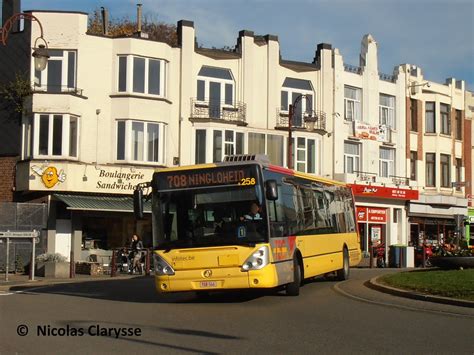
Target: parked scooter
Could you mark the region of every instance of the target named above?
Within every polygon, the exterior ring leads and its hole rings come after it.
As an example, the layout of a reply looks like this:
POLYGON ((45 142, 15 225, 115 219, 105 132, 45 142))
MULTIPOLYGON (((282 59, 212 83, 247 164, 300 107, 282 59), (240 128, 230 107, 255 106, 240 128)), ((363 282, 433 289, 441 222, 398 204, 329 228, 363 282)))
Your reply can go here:
POLYGON ((432 266, 431 265, 430 259, 433 254, 433 248, 431 244, 422 244, 424 245, 419 245, 415 250, 415 262, 416 266, 428 267, 432 266), (423 263, 423 250, 424 252, 424 266, 423 263))
POLYGON ((382 243, 379 244, 373 247, 374 258, 376 258, 376 266, 379 268, 384 268, 386 267, 385 254, 385 245, 382 243))

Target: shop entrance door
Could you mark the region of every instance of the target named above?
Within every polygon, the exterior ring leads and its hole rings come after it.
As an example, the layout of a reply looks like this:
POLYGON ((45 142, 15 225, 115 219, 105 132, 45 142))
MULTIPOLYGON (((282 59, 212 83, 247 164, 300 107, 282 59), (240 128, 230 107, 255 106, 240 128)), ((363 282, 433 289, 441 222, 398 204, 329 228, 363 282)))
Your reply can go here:
POLYGON ((58 219, 56 222, 56 234, 55 253, 59 253, 67 258, 67 261, 69 261, 71 248, 71 220, 58 219))
POLYGON ((360 238, 360 248, 362 252, 368 253, 367 232, 367 224, 365 223, 358 223, 359 234, 360 238))

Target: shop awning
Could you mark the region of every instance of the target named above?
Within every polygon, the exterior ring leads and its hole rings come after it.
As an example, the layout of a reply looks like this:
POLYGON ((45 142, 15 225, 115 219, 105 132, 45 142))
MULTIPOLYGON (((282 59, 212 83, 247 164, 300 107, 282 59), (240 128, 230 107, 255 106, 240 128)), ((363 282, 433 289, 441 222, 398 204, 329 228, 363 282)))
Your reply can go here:
MULTIPOLYGON (((133 213, 133 198, 129 196, 119 196, 97 195, 80 195, 56 193, 53 197, 63 202, 68 206, 67 209, 72 210, 95 211, 122 212, 133 213)), ((147 200, 144 204, 144 213, 151 213, 151 202, 147 200)))

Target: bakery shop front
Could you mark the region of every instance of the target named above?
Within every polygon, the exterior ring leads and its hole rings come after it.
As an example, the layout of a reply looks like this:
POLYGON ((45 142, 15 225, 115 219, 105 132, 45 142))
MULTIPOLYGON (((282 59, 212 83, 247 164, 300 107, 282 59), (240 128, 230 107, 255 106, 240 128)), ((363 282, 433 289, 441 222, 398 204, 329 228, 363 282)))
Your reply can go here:
MULTIPOLYGON (((145 208, 145 219, 138 221, 134 218, 132 193, 137 184, 151 181, 155 167, 83 164, 79 162, 64 162, 27 161, 18 163, 17 169, 16 184, 19 199, 24 202, 43 202, 48 204, 47 249, 48 253, 60 253, 69 259, 72 250, 75 261, 87 260, 91 254, 99 257, 111 255, 111 249, 129 245, 131 237, 136 232, 142 239, 145 247, 152 245, 151 228, 151 207, 145 208)), ((97 260, 105 263, 108 260, 97 260)))

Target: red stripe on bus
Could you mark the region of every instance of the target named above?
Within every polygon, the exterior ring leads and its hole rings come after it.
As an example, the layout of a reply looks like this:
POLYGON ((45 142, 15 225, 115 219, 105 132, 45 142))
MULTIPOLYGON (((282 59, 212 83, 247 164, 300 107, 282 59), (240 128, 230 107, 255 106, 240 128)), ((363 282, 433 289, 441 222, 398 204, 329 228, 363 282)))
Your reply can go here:
POLYGON ((277 172, 293 176, 294 175, 294 171, 280 166, 273 165, 269 165, 268 168, 271 171, 277 172))

